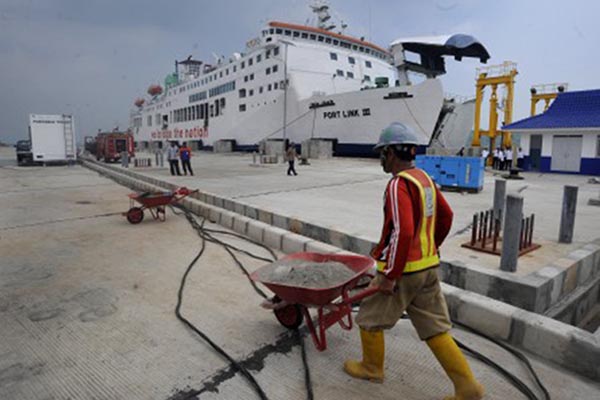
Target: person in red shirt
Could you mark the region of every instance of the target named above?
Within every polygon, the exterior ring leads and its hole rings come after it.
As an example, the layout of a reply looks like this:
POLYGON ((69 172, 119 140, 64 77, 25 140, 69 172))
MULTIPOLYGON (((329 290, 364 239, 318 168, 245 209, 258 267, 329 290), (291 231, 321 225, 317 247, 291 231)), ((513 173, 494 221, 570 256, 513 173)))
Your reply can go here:
POLYGON ((362 361, 349 360, 344 363, 344 370, 352 377, 382 382, 384 378, 384 339, 383 330, 392 328, 406 311, 421 340, 426 342, 454 384, 455 395, 446 399, 465 400, 478 400, 483 397, 484 389, 475 379, 464 356, 448 332, 452 326, 438 276, 439 257, 438 249, 450 231, 453 217, 452 210, 440 191, 426 172, 415 167, 414 162, 418 143, 415 135, 410 128, 400 123, 393 123, 383 131, 375 148, 380 154, 381 165, 386 173, 392 173, 392 178, 387 185, 384 198, 384 221, 380 240, 371 253, 377 264, 378 275, 372 280, 370 287, 379 288, 378 292, 362 301, 356 321, 360 328, 363 357, 362 361))
POLYGON ((187 146, 187 142, 184 142, 182 146, 182 147, 179 148, 179 152, 182 164, 183 170, 185 175, 187 175, 188 171, 192 177, 194 175, 191 167, 190 162, 192 154, 191 150, 192 149, 187 146))

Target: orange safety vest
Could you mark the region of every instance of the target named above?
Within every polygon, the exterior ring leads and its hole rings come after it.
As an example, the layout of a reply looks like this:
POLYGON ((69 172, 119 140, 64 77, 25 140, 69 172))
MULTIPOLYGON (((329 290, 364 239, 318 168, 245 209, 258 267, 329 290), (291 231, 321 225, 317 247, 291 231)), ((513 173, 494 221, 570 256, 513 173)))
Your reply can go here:
MULTIPOLYGON (((411 273, 421 271, 439 265, 440 262, 435 242, 435 231, 437 206, 436 189, 432 180, 424 171, 416 168, 407 170, 401 172, 397 175, 412 183, 418 188, 421 213, 420 220, 414 221, 415 225, 415 234, 412 241, 409 246, 407 261, 403 273, 411 273)), ((378 263, 378 268, 381 272, 386 266, 385 263, 378 263)))

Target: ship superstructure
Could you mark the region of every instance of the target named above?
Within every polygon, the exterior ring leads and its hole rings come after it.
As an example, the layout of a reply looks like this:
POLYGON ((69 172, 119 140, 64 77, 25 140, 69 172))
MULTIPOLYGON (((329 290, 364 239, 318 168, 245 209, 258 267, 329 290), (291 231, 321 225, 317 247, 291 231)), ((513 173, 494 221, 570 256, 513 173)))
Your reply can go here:
POLYGON ((442 86, 436 76, 445 72, 442 56, 450 54, 456 57, 473 56, 485 61, 489 56, 483 47, 469 36, 457 35, 445 39, 463 37, 463 43, 456 44, 420 42, 420 47, 413 41, 396 41, 389 50, 364 40, 343 34, 329 21, 327 7, 322 5, 314 10, 318 16, 317 27, 275 21, 269 22, 261 31, 259 36, 248 41, 244 53, 235 53, 227 60, 220 56, 211 64, 189 58, 175 63, 175 72, 166 77, 163 91, 153 85, 149 90, 151 100, 136 102, 136 108, 131 114, 131 126, 137 142, 148 143, 169 140, 202 141, 202 146, 212 146, 217 140, 233 140, 237 149, 253 149, 263 140, 270 138, 288 139, 298 142, 311 138, 322 138, 336 140, 338 154, 358 152, 374 143, 380 130, 392 121, 401 121, 413 127, 424 145, 430 142, 444 102, 442 86), (427 77, 420 83, 411 85, 408 72, 417 72, 427 77), (409 63, 405 57, 406 50, 416 52, 421 58, 421 63, 409 63))

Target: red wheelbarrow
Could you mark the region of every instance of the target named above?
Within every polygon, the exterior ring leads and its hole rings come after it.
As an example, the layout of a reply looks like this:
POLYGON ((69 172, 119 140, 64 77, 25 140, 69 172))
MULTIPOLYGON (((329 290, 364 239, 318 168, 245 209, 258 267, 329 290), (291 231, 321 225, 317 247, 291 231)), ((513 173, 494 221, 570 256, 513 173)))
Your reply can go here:
POLYGON ((281 260, 296 259, 318 262, 319 263, 333 261, 342 263, 354 272, 353 276, 345 281, 333 287, 319 288, 310 288, 286 285, 281 283, 268 282, 259 278, 263 268, 269 268, 269 265, 260 268, 252 273, 250 277, 254 281, 262 283, 276 295, 265 308, 272 308, 277 319, 281 324, 289 329, 297 329, 305 320, 316 348, 321 352, 327 348, 325 330, 337 323, 345 330, 352 330, 352 304, 377 292, 377 288, 366 289, 352 296, 348 293, 355 288, 363 277, 371 276, 369 272, 374 265, 374 261, 369 257, 354 255, 346 255, 311 253, 302 252, 288 255, 281 260), (317 308, 317 320, 318 332, 312 319, 309 308, 317 308), (333 302, 340 297, 337 302, 333 302))
POLYGON ((184 198, 198 191, 198 190, 191 191, 185 187, 181 187, 172 192, 154 192, 132 193, 128 195, 130 202, 130 209, 123 214, 131 224, 138 224, 144 219, 144 210, 147 209, 155 220, 166 221, 166 206, 175 204, 184 198), (141 204, 141 207, 134 206, 136 202, 141 204))

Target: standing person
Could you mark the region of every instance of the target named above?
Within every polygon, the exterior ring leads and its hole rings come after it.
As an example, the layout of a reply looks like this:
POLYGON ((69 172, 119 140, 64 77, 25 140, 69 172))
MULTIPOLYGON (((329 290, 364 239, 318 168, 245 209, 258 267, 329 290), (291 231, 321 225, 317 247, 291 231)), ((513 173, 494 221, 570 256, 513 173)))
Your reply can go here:
POLYGON ((505 164, 505 170, 511 170, 512 168, 513 155, 512 148, 510 147, 506 147, 505 150, 505 155, 506 159, 505 164))
POLYGON ((454 400, 478 400, 482 398, 484 390, 474 377, 464 356, 449 333, 451 326, 448 310, 440 285, 438 274, 439 259, 438 249, 450 230, 453 216, 452 210, 427 173, 414 167, 417 139, 412 130, 400 123, 393 123, 383 131, 375 148, 379 153, 384 172, 393 174, 385 189, 384 220, 380 241, 371 253, 378 266, 378 273, 369 286, 380 290, 362 301, 356 321, 360 328, 363 357, 361 361, 347 360, 344 365, 345 372, 356 378, 380 381, 384 380, 384 337, 383 330, 392 328, 406 311, 421 340, 425 341, 453 383, 455 392, 454 400))
POLYGON ((493 151, 493 163, 492 165, 493 169, 499 169, 499 150, 496 146, 493 151))
POLYGON ((487 165, 487 163, 489 155, 489 150, 486 148, 485 147, 482 151, 481 156, 484 161, 484 169, 487 165))
POLYGON ((191 176, 193 176, 194 175, 190 164, 191 157, 192 155, 191 150, 192 149, 187 146, 187 142, 183 142, 182 146, 179 150, 179 154, 181 159, 182 167, 185 175, 187 176, 188 171, 188 169, 191 176))
POLYGON ((505 157, 503 148, 499 147, 501 148, 498 148, 498 169, 500 170, 504 170, 505 161, 505 157))
POLYGON ((170 146, 168 150, 168 158, 170 166, 170 170, 172 176, 173 175, 181 176, 181 174, 179 168, 179 162, 178 155, 179 151, 176 142, 172 141, 170 146))
POLYGON ((289 166, 287 171, 287 175, 291 175, 293 174, 294 176, 298 175, 296 171, 295 170, 295 159, 298 157, 296 151, 294 142, 290 142, 286 151, 286 159, 288 162, 289 166))
POLYGON ((521 169, 523 169, 524 156, 524 152, 523 152, 521 147, 518 148, 517 159, 517 167, 521 169))

